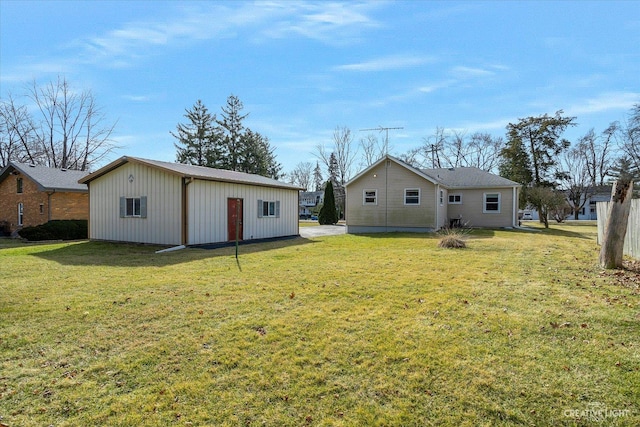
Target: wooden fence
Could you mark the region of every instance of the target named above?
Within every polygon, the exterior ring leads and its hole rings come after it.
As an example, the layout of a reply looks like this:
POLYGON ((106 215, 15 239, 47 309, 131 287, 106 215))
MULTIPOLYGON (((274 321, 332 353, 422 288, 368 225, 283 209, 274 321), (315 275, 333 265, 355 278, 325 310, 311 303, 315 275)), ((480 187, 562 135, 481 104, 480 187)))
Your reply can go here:
MULTIPOLYGON (((640 199, 632 199, 626 235, 624 245, 624 254, 628 255, 636 259, 640 259, 640 199)), ((598 244, 601 244, 604 238, 605 225, 607 220, 608 208, 608 204, 611 202, 597 202, 596 206, 597 212, 598 240, 598 244)))

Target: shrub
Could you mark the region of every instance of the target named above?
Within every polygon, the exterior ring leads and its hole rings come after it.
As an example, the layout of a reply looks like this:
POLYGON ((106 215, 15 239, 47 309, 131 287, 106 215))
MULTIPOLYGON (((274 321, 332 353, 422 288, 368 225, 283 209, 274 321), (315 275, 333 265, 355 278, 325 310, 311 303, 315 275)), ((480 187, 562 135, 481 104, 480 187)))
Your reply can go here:
POLYGON ((22 237, 30 241, 55 240, 67 240, 86 239, 88 236, 88 224, 87 220, 53 220, 43 224, 24 228, 17 233, 22 237))
POLYGON ((335 204, 335 200, 334 196, 333 185, 331 181, 328 181, 325 188, 324 203, 320 211, 318 219, 321 225, 332 225, 338 223, 338 217, 335 204))
POLYGON ((466 244, 465 241, 472 229, 465 224, 461 227, 451 228, 444 228, 439 231, 439 233, 442 237, 437 245, 442 248, 466 248, 466 244))

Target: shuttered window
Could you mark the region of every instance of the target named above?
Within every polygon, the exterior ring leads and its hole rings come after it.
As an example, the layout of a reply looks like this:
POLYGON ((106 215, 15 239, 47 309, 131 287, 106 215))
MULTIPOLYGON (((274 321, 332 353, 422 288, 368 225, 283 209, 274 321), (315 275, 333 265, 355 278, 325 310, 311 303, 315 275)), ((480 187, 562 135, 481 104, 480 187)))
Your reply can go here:
POLYGON ((120 218, 147 218, 147 196, 142 196, 144 197, 134 198, 120 197, 120 218))
POLYGON ((280 216, 280 201, 268 201, 258 200, 258 218, 272 217, 279 218, 280 216))

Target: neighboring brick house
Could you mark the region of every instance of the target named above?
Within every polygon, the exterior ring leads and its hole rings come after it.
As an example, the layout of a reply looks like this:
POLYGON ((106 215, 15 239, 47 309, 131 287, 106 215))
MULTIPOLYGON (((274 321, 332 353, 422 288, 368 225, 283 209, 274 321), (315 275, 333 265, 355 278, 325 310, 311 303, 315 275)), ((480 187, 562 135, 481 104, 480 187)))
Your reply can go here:
POLYGON ((15 162, 10 162, 7 166, 0 171, 0 232, 12 234, 23 227, 39 225, 51 220, 82 219, 88 220, 89 214, 88 186, 77 182, 89 173, 82 171, 68 170, 15 162))

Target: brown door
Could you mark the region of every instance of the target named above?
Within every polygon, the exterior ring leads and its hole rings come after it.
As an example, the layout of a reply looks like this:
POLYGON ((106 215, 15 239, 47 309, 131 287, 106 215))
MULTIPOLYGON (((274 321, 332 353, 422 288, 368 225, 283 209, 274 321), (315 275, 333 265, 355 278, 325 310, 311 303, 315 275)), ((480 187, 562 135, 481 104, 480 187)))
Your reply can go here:
POLYGON ((228 241, 243 240, 243 200, 238 198, 228 198, 228 241))

